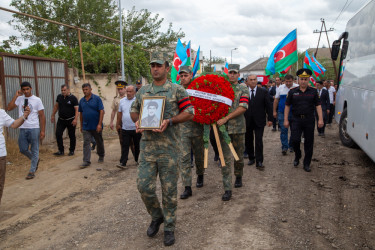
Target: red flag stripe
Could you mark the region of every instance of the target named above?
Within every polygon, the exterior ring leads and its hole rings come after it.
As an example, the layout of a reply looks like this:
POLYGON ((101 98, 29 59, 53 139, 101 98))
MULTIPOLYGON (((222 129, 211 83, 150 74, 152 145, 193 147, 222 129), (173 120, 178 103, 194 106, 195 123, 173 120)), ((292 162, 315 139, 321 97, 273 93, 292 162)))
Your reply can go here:
POLYGON ((275 59, 276 57, 275 63, 288 56, 293 53, 293 52, 297 50, 297 43, 296 39, 287 44, 283 47, 277 52, 275 54, 275 59), (283 53, 279 51, 281 51, 282 49, 285 53, 285 56, 281 57, 277 55, 280 53, 283 53))

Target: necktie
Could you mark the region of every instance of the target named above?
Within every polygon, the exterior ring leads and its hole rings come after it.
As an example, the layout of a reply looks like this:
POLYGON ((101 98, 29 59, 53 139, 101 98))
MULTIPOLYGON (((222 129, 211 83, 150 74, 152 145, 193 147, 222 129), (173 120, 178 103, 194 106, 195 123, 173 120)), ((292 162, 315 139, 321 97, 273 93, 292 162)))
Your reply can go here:
POLYGON ((254 97, 255 99, 254 93, 254 89, 252 89, 251 92, 252 92, 251 95, 251 102, 253 105, 254 101, 254 97))

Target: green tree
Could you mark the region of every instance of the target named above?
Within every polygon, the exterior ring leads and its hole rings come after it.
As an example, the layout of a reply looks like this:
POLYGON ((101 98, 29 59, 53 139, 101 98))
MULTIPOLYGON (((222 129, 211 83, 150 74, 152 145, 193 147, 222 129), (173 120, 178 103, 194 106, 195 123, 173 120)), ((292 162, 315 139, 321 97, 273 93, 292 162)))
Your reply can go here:
POLYGON ((21 43, 19 42, 17 37, 12 35, 12 36, 9 37, 9 39, 3 41, 1 46, 0 47, 0 52, 5 52, 12 53, 14 52, 12 48, 12 47, 17 46, 17 47, 21 46, 21 43))
MULTIPOLYGON (((210 58, 204 58, 204 61, 203 59, 205 73, 209 72, 213 72, 214 66, 214 64, 221 64, 225 63, 225 59, 221 57, 219 57, 213 56, 210 61, 210 58)), ((216 70, 220 70, 222 69, 218 69, 216 70)))
MULTIPOLYGON (((16 8, 18 11, 63 23, 79 27, 108 36, 112 36, 119 30, 118 25, 118 18, 116 14, 116 7, 112 0, 67 0, 63 1, 55 0, 12 0, 10 5, 16 8)), ((69 45, 67 35, 69 35, 70 45, 75 48, 78 44, 78 40, 77 31, 68 29, 63 26, 15 14, 13 14, 14 19, 10 21, 16 29, 20 31, 23 37, 33 43, 41 43, 49 45, 69 45)), ((89 42, 96 45, 102 43, 107 42, 106 39, 91 35, 81 31, 82 41, 89 42)))

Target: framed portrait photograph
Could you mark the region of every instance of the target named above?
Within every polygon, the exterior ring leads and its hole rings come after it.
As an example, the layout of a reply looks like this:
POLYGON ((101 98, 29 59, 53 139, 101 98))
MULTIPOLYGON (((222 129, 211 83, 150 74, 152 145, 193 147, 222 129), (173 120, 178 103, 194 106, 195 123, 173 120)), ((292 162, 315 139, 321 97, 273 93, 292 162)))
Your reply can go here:
POLYGON ((160 127, 162 123, 166 97, 160 96, 154 96, 150 97, 143 97, 143 100, 141 105, 140 116, 140 128, 143 129, 147 130, 156 129, 160 128, 160 127))

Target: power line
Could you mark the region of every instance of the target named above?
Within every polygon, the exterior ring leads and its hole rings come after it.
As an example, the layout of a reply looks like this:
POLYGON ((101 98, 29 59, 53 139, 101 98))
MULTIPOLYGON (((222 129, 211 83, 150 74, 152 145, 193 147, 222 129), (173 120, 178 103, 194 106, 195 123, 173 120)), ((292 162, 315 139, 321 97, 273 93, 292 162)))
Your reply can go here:
POLYGON ((344 9, 348 2, 348 0, 346 0, 345 4, 344 5, 339 14, 331 26, 332 29, 334 25, 338 19, 341 15, 344 10, 344 9))

